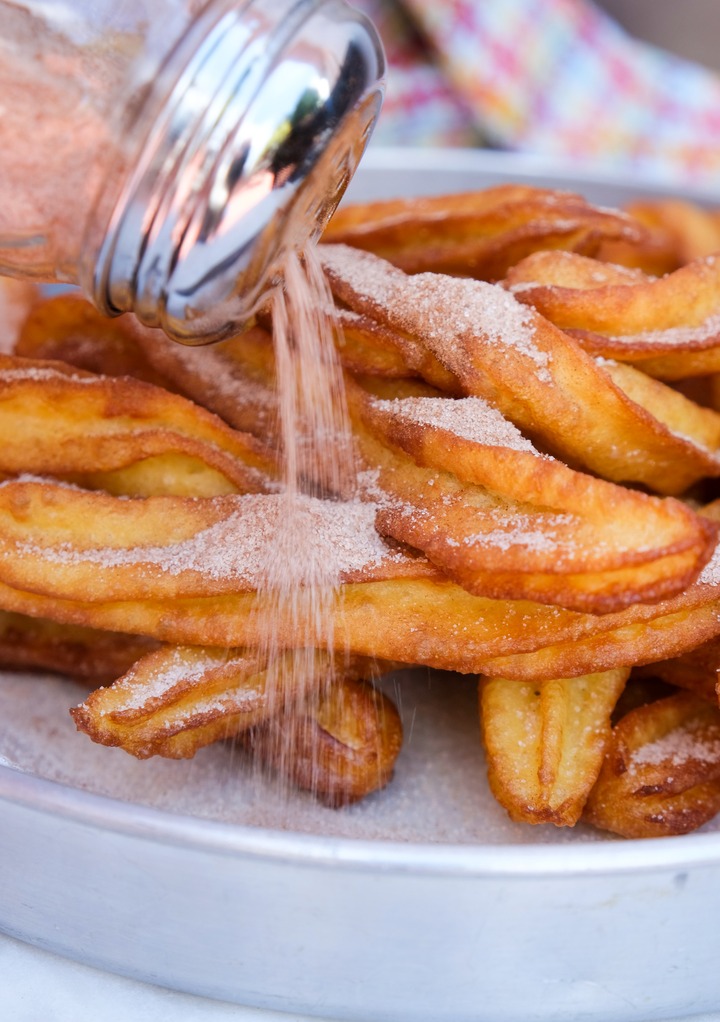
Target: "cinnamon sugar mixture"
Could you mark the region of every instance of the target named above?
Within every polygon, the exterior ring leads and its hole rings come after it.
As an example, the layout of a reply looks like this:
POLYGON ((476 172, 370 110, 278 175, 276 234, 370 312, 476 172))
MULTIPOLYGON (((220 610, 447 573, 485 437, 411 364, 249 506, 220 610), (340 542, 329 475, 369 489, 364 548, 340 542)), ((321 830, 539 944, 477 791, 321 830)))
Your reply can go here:
POLYGON ((661 350, 670 349, 674 346, 686 347, 690 350, 700 349, 705 346, 715 342, 720 332, 720 314, 713 313, 697 325, 668 327, 669 328, 617 335, 609 335, 609 340, 616 345, 626 345, 633 348, 637 346, 646 347, 650 350, 661 350))
POLYGON ((720 586, 720 542, 718 542, 710 559, 702 570, 698 578, 698 584, 703 585, 716 586, 720 586))
MULTIPOLYGON (((284 269, 284 288, 276 290, 272 310, 280 439, 282 447, 284 485, 271 535, 264 544, 258 586, 268 641, 263 653, 269 663, 267 685, 269 708, 282 712, 281 698, 292 699, 291 690, 307 690, 310 679, 316 692, 333 682, 331 671, 318 679, 314 646, 334 650, 333 618, 346 555, 368 562, 378 557, 383 543, 374 533, 372 509, 364 505, 327 500, 342 494, 352 498, 356 490, 352 437, 344 396, 344 382, 336 352, 333 321, 328 311, 333 305, 328 285, 314 248, 308 247, 301 261, 294 253, 288 254, 284 269), (294 628, 306 634, 306 647, 294 651, 293 671, 296 681, 292 686, 280 685, 278 652, 285 646, 279 623, 289 615, 294 628)), ((295 759, 295 752, 283 740, 274 758, 279 761, 295 759)), ((280 768, 280 778, 288 773, 280 768)))
POLYGON ((529 370, 542 380, 551 383, 552 377, 549 369, 550 355, 538 347, 533 324, 534 314, 501 287, 481 281, 432 273, 421 273, 410 276, 371 254, 342 245, 322 246, 321 258, 324 266, 355 298, 359 305, 379 313, 394 328, 421 338, 442 364, 452 372, 459 371, 458 361, 468 357, 461 340, 471 337, 482 343, 490 343, 500 351, 507 350, 529 362, 529 370))
MULTIPOLYGON (((291 497, 287 490, 278 495, 248 495, 226 497, 223 501, 224 514, 213 524, 184 539, 172 539, 160 546, 89 547, 79 551, 75 543, 42 546, 30 540, 19 542, 16 549, 25 557, 39 557, 51 564, 94 564, 100 571, 132 565, 174 576, 190 571, 195 572, 224 590, 241 591, 263 590, 271 581, 273 590, 290 591, 300 586, 313 588, 319 582, 333 589, 340 583, 360 578, 373 568, 401 556, 388 548, 374 529, 375 509, 372 504, 356 502, 333 502, 298 493, 291 497)), ((14 482, 30 481, 36 477, 20 476, 14 482)))
POLYGON ((630 768, 634 769, 646 766, 669 764, 677 768, 693 763, 703 763, 716 764, 720 756, 720 736, 716 728, 712 730, 702 727, 699 721, 684 728, 680 727, 634 751, 630 763, 630 768))
POLYGON ((86 230, 102 196, 111 204, 103 213, 108 216, 128 169, 135 163, 131 130, 157 72, 174 41, 179 40, 203 3, 199 0, 93 0, 92 4, 70 4, 54 0, 16 0, 3 4, 0 40, 0 150, 3 154, 0 212, 0 270, 5 274, 41 280, 78 281, 87 239, 86 230))
POLYGON ((8 383, 15 381, 42 381, 55 379, 65 381, 69 380, 76 383, 98 387, 102 385, 97 377, 85 375, 75 372, 66 372, 50 367, 29 366, 22 368, 8 368, 0 369, 0 381, 8 383))
MULTIPOLYGON (((89 211, 107 177, 108 170, 121 172, 122 154, 109 119, 110 97, 117 106, 123 72, 118 61, 105 61, 97 41, 82 37, 71 16, 63 18, 65 4, 4 4, 0 45, 0 150, 12 157, 4 159, 0 211, 0 268, 6 273, 46 280, 74 280, 89 211), (58 168, 64 169, 60 180, 58 168)), ((97 5, 97 26, 114 20, 99 8, 111 7, 104 1, 97 5)))
POLYGON ((375 408, 391 413, 412 422, 445 430, 460 438, 469 440, 483 446, 503 447, 535 454, 540 456, 529 440, 525 438, 513 423, 503 417, 500 411, 480 397, 467 397, 458 399, 426 397, 413 397, 385 400, 375 399, 372 403, 375 408))

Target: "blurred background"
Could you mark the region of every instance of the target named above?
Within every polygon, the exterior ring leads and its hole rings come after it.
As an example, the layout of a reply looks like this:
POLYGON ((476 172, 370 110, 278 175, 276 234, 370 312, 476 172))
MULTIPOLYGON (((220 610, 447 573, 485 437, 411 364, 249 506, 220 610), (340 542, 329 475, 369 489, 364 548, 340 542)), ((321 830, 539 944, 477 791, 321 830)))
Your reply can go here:
POLYGON ((720 5, 716 0, 604 0, 442 0, 352 0, 377 23, 390 63, 386 103, 373 144, 479 146, 541 154, 575 163, 601 165, 674 185, 690 184, 720 189, 720 55, 717 51, 720 5))

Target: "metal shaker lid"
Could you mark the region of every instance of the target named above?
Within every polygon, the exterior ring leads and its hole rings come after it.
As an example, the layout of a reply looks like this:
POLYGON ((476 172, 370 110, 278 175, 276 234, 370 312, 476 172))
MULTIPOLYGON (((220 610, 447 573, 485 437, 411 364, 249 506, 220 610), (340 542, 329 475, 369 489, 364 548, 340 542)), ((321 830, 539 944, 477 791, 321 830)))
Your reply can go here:
POLYGON ((212 4, 193 28, 179 72, 177 54, 153 85, 150 106, 153 114, 134 167, 113 212, 94 269, 91 287, 96 304, 110 314, 132 310, 146 325, 162 327, 172 338, 187 343, 205 343, 231 334, 250 322, 260 302, 280 279, 284 253, 318 236, 338 203, 362 155, 379 112, 383 94, 384 58, 381 42, 369 20, 340 0, 252 0, 245 4, 212 4))

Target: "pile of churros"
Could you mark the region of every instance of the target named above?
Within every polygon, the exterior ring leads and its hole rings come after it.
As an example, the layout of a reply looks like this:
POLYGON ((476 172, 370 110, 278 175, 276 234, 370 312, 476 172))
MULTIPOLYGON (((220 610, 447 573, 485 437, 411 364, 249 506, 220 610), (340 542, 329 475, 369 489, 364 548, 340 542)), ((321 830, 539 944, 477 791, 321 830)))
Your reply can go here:
POLYGON ((503 185, 473 194, 347 206, 330 223, 318 252, 332 293, 357 464, 355 492, 301 497, 308 528, 303 557, 333 557, 339 581, 329 607, 331 643, 280 602, 269 614, 259 566, 282 525, 272 322, 262 315, 252 330, 208 348, 182 348, 127 316, 106 321, 77 295, 29 296, 13 347, 0 358, 0 657, 6 667, 54 669, 96 686, 71 713, 80 732, 138 757, 189 757, 212 741, 239 740, 265 765, 334 806, 354 802, 389 783, 402 742, 401 717, 375 682, 400 664, 478 675, 480 729, 492 792, 514 820, 571 827, 581 820, 627 838, 680 834, 701 826, 720 810, 720 524, 720 218, 686 202, 644 202, 622 211, 597 208, 572 193, 503 185))

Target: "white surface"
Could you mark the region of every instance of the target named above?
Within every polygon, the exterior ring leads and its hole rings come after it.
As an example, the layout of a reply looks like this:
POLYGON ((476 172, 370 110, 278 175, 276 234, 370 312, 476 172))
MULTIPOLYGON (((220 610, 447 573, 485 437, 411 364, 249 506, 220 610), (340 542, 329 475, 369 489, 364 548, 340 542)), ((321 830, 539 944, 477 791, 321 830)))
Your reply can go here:
POLYGON ((0 934, 0 1018, 5 1022, 120 1022, 155 1022, 169 1018, 176 1022, 312 1022, 307 1017, 257 1010, 182 994, 109 974, 67 960, 0 934))
MULTIPOLYGON (((322 1022, 305 1016, 257 1010, 182 994, 108 974, 67 960, 0 934, 0 1019, 15 1022, 154 1022, 172 1018, 172 1022, 322 1022)), ((691 1020, 671 1019, 666 1022, 720 1022, 720 1013, 693 1015, 691 1020)))

